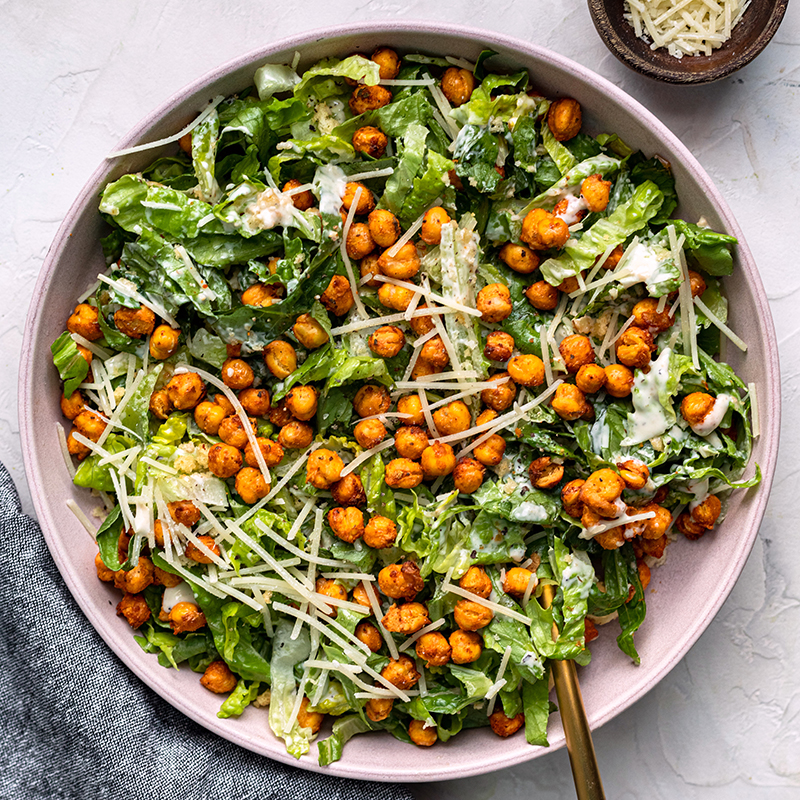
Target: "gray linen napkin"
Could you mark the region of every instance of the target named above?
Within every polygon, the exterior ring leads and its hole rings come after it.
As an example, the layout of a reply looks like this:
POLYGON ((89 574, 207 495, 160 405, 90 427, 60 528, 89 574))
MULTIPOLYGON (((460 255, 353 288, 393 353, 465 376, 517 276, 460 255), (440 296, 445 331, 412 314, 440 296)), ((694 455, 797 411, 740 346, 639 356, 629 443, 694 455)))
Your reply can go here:
POLYGON ((18 495, 7 470, 0 464, 0 794, 3 800, 102 800, 106 798, 134 800, 331 800, 411 800, 412 795, 406 786, 358 782, 305 772, 251 753, 203 729, 164 701, 130 672, 100 638, 73 600, 51 558, 37 523, 22 513, 18 495))

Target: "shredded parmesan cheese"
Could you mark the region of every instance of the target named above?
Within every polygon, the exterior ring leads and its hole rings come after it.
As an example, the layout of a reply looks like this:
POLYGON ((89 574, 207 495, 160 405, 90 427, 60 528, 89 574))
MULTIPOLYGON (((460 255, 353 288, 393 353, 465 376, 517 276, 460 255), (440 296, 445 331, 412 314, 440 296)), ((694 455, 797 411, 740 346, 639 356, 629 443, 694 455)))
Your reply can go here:
POLYGON ((700 297, 694 297, 693 302, 708 319, 713 324, 738 348, 744 352, 747 350, 747 344, 738 336, 709 309, 700 297))

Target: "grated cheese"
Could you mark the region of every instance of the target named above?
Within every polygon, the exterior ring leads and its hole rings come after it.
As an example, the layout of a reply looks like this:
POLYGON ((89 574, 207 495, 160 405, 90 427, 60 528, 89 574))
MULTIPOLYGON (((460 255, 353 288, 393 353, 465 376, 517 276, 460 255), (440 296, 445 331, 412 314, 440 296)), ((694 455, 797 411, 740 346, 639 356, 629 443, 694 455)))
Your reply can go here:
POLYGON ((60 448, 68 472, 71 480, 74 479, 76 473, 76 469, 72 460, 71 454, 69 453, 68 446, 64 429, 60 423, 56 422, 56 430, 60 448))
POLYGON ((427 397, 426 389, 420 388, 417 391, 420 401, 423 415, 430 431, 436 436, 438 437, 439 433, 430 409, 427 397))
POLYGON ((389 439, 380 443, 374 447, 367 450, 359 455, 355 459, 345 466, 341 473, 342 478, 349 474, 357 467, 369 459, 375 454, 395 445, 393 439, 389 439))
POLYGON ((411 292, 424 294, 428 301, 432 301, 475 317, 481 317, 482 313, 475 308, 471 308, 449 298, 446 298, 424 287, 387 276, 381 275, 375 275, 373 279, 380 282, 389 283, 406 289, 411 292))
POLYGON ((373 170, 348 176, 348 180, 351 182, 361 181, 390 176, 394 172, 394 168, 390 167, 374 170, 373 170))
POLYGON ((176 320, 167 312, 165 308, 141 295, 129 281, 123 283, 100 273, 98 279, 114 288, 117 292, 138 302, 152 311, 158 316, 162 317, 171 327, 176 329, 180 327, 176 320))
POLYGON ((399 655, 398 648, 391 633, 387 630, 383 624, 383 615, 375 589, 370 583, 364 583, 363 587, 368 598, 379 629, 383 637, 392 658, 397 661, 399 655))
POLYGON ((442 584, 442 591, 455 594, 484 606, 496 613, 513 618, 529 626, 531 625, 531 619, 519 612, 515 610, 481 597, 478 595, 463 589, 459 586, 449 583, 449 579, 446 577, 442 584))
POLYGON ((502 656, 495 682, 489 687, 484 698, 490 700, 487 710, 487 716, 491 716, 493 712, 496 700, 497 693, 506 685, 507 681, 503 676, 508 664, 511 654, 512 648, 509 644, 506 648, 502 656))
POLYGON ((74 342, 84 347, 100 359, 105 360, 112 356, 112 352, 98 345, 79 334, 75 333, 71 333, 70 335, 74 342))
POLYGON ((543 362, 545 373, 545 380, 548 387, 553 384, 553 371, 550 356, 549 347, 547 339, 547 327, 544 322, 540 327, 539 331, 540 335, 540 342, 543 362))
POLYGON ((719 329, 721 333, 725 336, 738 348, 744 352, 747 350, 747 344, 738 336, 709 309, 700 297, 694 297, 693 302, 708 319, 713 324, 719 329))
MULTIPOLYGON (((467 389, 456 394, 447 397, 430 405, 429 407, 431 411, 465 397, 473 395, 484 390, 481 385, 476 388, 467 389)), ((510 376, 493 381, 494 385, 498 386, 510 380, 510 376)))
POLYGON ((80 508, 74 500, 71 499, 66 502, 66 505, 90 535, 93 540, 96 539, 97 531, 83 511, 80 508))
POLYGON ((363 319, 367 319, 369 316, 363 303, 360 298, 353 268, 346 247, 346 241, 353 222, 363 189, 359 186, 356 190, 344 224, 341 242, 340 243, 340 252, 345 268, 358 315, 363 319))
POLYGON ((434 84, 430 89, 431 94, 441 114, 444 127, 445 131, 450 134, 453 139, 457 138, 460 132, 460 128, 451 116, 452 108, 441 88, 434 84))
MULTIPOLYGON (((331 335, 339 335, 371 327, 378 327, 398 322, 407 321, 404 311, 399 313, 363 320, 332 328, 331 335)), ((456 313, 454 309, 434 307, 427 307, 429 308, 415 310, 410 318, 456 313)))
POLYGON ((416 643, 417 640, 427 633, 435 630, 444 625, 446 620, 442 618, 425 626, 404 641, 398 648, 398 652, 403 652, 416 643))

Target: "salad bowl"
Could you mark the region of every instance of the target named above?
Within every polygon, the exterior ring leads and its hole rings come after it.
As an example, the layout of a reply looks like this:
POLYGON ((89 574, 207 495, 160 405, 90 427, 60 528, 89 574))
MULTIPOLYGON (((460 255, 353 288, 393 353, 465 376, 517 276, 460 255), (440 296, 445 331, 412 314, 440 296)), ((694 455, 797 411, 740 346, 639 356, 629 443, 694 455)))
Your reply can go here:
MULTIPOLYGON (((600 77, 552 52, 496 34, 426 23, 380 24, 334 28, 281 41, 215 69, 165 102, 124 138, 121 147, 158 140, 178 132, 215 96, 230 94, 250 86, 254 70, 265 63, 290 63, 298 52, 300 70, 327 56, 370 52, 384 44, 403 52, 446 54, 474 60, 485 47, 497 51, 496 64, 507 69, 528 68, 535 86, 549 96, 575 97, 584 109, 584 126, 593 133, 608 132, 650 155, 657 154, 671 164, 680 201, 677 213, 686 220, 705 218, 711 227, 739 239, 734 273, 725 282, 730 304, 729 324, 749 345, 746 353, 728 352, 728 360, 745 381, 756 385, 761 424, 747 476, 758 463, 764 476, 758 489, 733 493, 723 525, 690 548, 679 541, 671 550, 666 564, 654 572, 652 592, 648 592, 649 623, 637 636, 642 665, 635 667, 608 636, 592 644, 592 662, 580 675, 591 727, 603 725, 641 697, 673 668, 710 623, 741 572, 763 516, 776 459, 780 416, 779 375, 773 326, 761 281, 741 232, 724 201, 698 163, 674 135, 637 102, 600 77)), ((340 761, 320 768, 314 747, 297 762, 270 732, 262 711, 249 707, 239 719, 218 719, 218 699, 198 685, 197 676, 187 670, 166 670, 138 647, 127 626, 112 613, 118 596, 97 580, 93 564, 97 546, 66 510, 65 502, 72 499, 90 516, 96 501, 74 487, 64 465, 54 429, 61 419, 56 399, 60 389, 49 351, 72 309, 75 294, 91 284, 105 265, 99 241, 106 231, 96 205, 103 186, 122 175, 141 170, 157 156, 175 152, 175 143, 102 162, 68 213, 48 254, 35 290, 26 328, 20 379, 20 415, 26 470, 45 538, 61 574, 86 616, 117 655, 165 700, 208 729, 252 751, 309 769, 355 778, 389 781, 427 781, 469 776, 517 764, 563 746, 565 740, 557 718, 550 720, 550 749, 530 746, 520 737, 502 741, 484 729, 467 731, 444 745, 415 751, 384 734, 358 737, 348 744, 340 761)))

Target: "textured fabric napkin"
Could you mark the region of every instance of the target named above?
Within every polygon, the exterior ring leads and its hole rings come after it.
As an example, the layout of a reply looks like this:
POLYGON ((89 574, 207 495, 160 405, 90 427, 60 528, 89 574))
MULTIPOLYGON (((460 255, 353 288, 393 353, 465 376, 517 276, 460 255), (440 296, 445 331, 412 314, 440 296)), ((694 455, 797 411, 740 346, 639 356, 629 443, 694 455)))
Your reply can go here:
POLYGON ((73 600, 53 562, 36 522, 23 514, 15 487, 6 469, 0 464, 0 699, 0 796, 5 800, 121 800, 325 800, 411 800, 412 795, 406 786, 358 782, 306 772, 251 753, 203 729, 164 701, 130 672, 100 638, 73 600))

